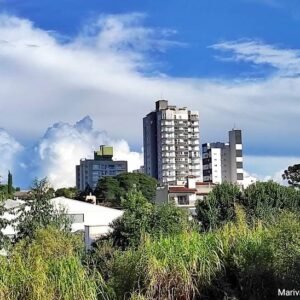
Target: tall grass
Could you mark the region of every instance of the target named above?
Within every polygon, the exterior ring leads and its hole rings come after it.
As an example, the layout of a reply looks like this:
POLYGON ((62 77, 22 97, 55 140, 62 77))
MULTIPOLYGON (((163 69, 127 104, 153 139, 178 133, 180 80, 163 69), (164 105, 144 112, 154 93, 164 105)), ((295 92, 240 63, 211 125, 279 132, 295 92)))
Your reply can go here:
POLYGON ((300 282, 299 278, 300 256, 300 224, 298 218, 290 214, 281 216, 277 223, 267 227, 258 222, 250 226, 247 222, 245 214, 242 209, 236 207, 236 221, 227 224, 217 231, 206 233, 188 232, 166 237, 153 238, 147 237, 138 249, 115 253, 109 285, 115 290, 117 299, 250 299, 273 299, 277 291, 276 287, 288 282, 296 287, 300 282), (290 273, 292 278, 287 277, 290 273))
POLYGON ((212 234, 200 235, 196 232, 188 233, 187 232, 171 237, 163 237, 153 240, 147 238, 142 246, 137 251, 129 250, 116 256, 114 264, 113 278, 111 283, 117 293, 118 298, 128 297, 132 291, 141 292, 149 299, 193 299, 195 295, 201 292, 200 288, 208 285, 211 281, 222 269, 222 263, 221 259, 222 251, 222 245, 219 239, 212 234))
POLYGON ((63 233, 51 228, 36 231, 33 243, 25 240, 16 245, 8 258, 4 257, 0 257, 0 300, 15 300, 19 299, 34 300, 82 300, 107 299, 105 292, 105 285, 99 273, 95 272, 91 273, 82 266, 80 254, 82 242, 78 239, 70 234, 63 233))

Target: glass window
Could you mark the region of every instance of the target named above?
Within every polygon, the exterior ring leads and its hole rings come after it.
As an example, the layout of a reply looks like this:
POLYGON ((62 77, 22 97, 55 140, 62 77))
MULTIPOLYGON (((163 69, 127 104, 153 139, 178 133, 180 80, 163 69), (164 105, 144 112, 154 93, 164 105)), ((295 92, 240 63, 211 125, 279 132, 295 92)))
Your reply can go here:
POLYGON ((68 214, 67 216, 69 217, 71 222, 74 223, 84 223, 84 214, 68 214))
POLYGON ((188 205, 189 204, 189 200, 187 196, 178 196, 178 204, 181 205, 188 205))

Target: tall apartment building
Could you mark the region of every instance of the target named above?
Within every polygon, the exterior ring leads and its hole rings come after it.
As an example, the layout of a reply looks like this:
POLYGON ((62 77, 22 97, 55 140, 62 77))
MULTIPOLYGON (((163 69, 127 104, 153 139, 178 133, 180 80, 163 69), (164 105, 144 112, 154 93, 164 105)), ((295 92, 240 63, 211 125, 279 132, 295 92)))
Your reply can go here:
POLYGON ((114 176, 128 171, 127 161, 113 161, 113 147, 101 145, 99 150, 94 152, 94 159, 81 159, 80 164, 76 166, 76 187, 81 191, 85 189, 88 184, 93 190, 96 186, 99 179, 104 176, 114 176))
POLYGON ((203 182, 211 182, 216 184, 221 183, 227 181, 227 182, 236 183, 240 185, 243 185, 244 176, 243 167, 242 138, 242 134, 241 130, 237 130, 233 129, 232 131, 229 131, 229 143, 215 142, 217 143, 207 143, 202 145, 203 173, 203 182))
POLYGON ((167 100, 160 100, 156 102, 156 109, 148 114, 143 120, 144 154, 144 167, 145 173, 155 178, 161 183, 184 181, 187 175, 192 175, 198 178, 202 178, 199 143, 199 115, 197 111, 189 111, 186 107, 180 108, 169 105, 167 100))

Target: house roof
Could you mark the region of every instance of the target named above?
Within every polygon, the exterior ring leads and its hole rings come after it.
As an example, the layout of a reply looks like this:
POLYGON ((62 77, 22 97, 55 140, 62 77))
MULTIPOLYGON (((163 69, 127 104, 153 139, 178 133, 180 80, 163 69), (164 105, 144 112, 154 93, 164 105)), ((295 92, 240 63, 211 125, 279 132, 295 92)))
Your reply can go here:
POLYGON ((55 207, 59 209, 65 209, 67 214, 85 214, 85 225, 108 225, 115 219, 123 215, 123 211, 121 210, 111 208, 93 204, 81 201, 63 197, 57 197, 50 200, 55 207))
POLYGON ((209 186, 214 186, 215 184, 211 182, 196 182, 196 185, 209 186))
POLYGON ((179 186, 172 186, 174 187, 169 187, 169 193, 196 193, 197 191, 197 189, 193 189, 182 186, 181 187, 179 186))

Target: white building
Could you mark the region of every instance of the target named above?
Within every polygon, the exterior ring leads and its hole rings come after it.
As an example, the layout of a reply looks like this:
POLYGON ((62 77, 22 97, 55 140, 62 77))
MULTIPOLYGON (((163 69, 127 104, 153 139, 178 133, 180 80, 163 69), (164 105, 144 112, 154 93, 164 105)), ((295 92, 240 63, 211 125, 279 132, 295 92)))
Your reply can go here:
POLYGON ((232 131, 229 131, 229 143, 216 142, 214 143, 207 143, 202 145, 203 174, 203 182, 211 182, 217 184, 224 182, 228 182, 235 183, 242 186, 244 178, 243 165, 242 138, 242 134, 241 130, 237 130, 233 129, 232 131))
POLYGON ((181 208, 187 209, 193 214, 195 214, 195 208, 197 201, 200 201, 212 191, 214 184, 210 183, 199 182, 194 176, 187 176, 186 180, 184 185, 181 184, 182 182, 170 184, 166 184, 162 186, 158 186, 156 191, 156 195, 155 202, 157 204, 169 203, 173 203, 177 206, 181 208))
MULTIPOLYGON (((63 210, 69 216, 71 220, 71 228, 72 232, 76 232, 80 231, 85 232, 85 241, 86 247, 90 247, 91 243, 101 236, 101 235, 109 233, 110 229, 110 224, 116 219, 123 215, 123 211, 106 207, 85 202, 67 198, 63 197, 58 197, 50 200, 54 207, 59 210, 63 210)), ((15 209, 26 202, 19 200, 6 200, 5 205, 6 209, 15 209)), ((16 232, 12 226, 7 226, 3 231, 3 233, 13 238, 16 232)), ((12 213, 6 213, 3 217, 9 220, 12 220, 17 217, 12 213)))
POLYGON ((143 120, 144 152, 144 159, 145 173, 155 178, 161 183, 166 183, 181 180, 185 180, 185 176, 192 175, 201 180, 202 175, 201 170, 201 165, 199 143, 199 116, 197 111, 190 111, 186 107, 180 108, 174 106, 170 106, 166 100, 161 100, 156 102, 156 110, 148 114, 143 120))

